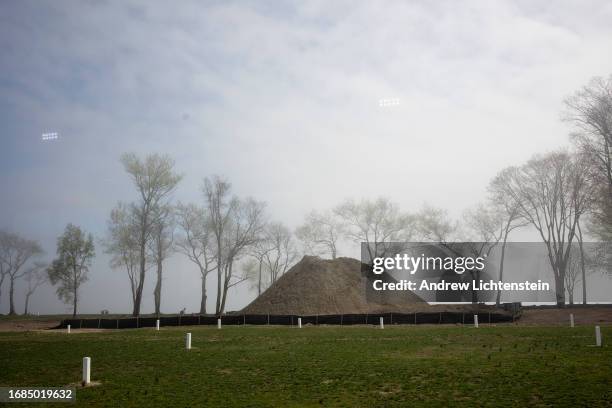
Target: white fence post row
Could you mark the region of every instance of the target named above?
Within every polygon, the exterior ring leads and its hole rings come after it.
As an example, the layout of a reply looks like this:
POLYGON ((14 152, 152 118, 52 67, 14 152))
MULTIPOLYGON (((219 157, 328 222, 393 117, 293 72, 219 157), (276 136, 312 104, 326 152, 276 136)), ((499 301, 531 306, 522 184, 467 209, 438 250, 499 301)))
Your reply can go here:
POLYGON ((187 333, 186 335, 185 342, 186 349, 189 350, 191 349, 191 333, 187 333))
POLYGON ((70 333, 71 331, 71 326, 69 323, 67 326, 67 333, 70 333))
POLYGON ((478 316, 476 313, 474 316, 474 327, 477 328, 479 327, 478 316))
POLYGON ((84 386, 88 385, 90 383, 91 365, 91 358, 89 357, 84 357, 83 360, 82 384, 84 386))
POLYGON ((219 318, 217 321, 217 325, 218 329, 221 329, 222 327, 221 319, 219 318))
POLYGON ((156 330, 159 331, 160 329, 160 321, 158 318, 156 321, 156 330))
POLYGON ((301 317, 298 317, 298 328, 300 328, 301 330, 302 326, 302 321, 301 317))
POLYGON ((602 345, 602 340, 600 326, 595 326, 595 330, 596 344, 597 347, 601 347, 602 345))
POLYGON ((384 318, 382 317, 380 317, 379 320, 380 329, 384 329, 384 318))
POLYGON ((576 327, 575 326, 574 316, 572 312, 570 315, 570 327, 572 328, 576 327))

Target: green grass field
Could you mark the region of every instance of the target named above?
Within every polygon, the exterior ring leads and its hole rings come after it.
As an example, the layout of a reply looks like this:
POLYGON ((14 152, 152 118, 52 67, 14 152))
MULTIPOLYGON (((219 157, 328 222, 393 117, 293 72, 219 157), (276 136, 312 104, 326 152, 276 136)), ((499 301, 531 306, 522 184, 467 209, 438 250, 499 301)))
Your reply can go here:
POLYGON ((612 327, 602 327, 604 348, 588 347, 595 342, 593 327, 561 328, 517 327, 513 326, 472 328, 468 327, 389 326, 382 330, 372 327, 248 327, 201 327, 125 330, 89 333, 36 332, 0 333, 0 386, 62 386, 80 381, 82 356, 92 357, 92 381, 99 381, 101 385, 77 390, 77 406, 156 406, 165 407, 212 406, 349 406, 364 407, 387 406, 612 406, 612 349, 604 342, 612 337, 612 327), (184 350, 184 335, 192 331, 192 351, 184 350))

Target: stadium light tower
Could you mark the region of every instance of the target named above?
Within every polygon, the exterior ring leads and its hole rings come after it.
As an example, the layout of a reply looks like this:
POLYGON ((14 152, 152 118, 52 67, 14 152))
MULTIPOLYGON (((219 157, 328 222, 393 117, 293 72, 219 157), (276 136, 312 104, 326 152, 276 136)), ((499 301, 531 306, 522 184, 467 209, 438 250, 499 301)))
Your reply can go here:
POLYGON ((389 107, 396 106, 400 105, 400 101, 399 98, 387 98, 383 99, 380 99, 379 102, 379 106, 383 108, 389 107))
POLYGON ((50 141, 57 140, 59 136, 57 132, 50 132, 46 133, 42 133, 41 140, 44 141, 50 141))

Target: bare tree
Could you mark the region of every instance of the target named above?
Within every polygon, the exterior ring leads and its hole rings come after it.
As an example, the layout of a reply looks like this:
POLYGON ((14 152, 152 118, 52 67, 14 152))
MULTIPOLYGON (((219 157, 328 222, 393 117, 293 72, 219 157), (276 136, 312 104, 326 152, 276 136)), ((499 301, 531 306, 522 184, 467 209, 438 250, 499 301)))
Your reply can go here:
POLYGON ((586 255, 584 245, 584 238, 582 232, 581 223, 580 218, 576 224, 576 238, 578 242, 579 246, 580 260, 580 266, 582 281, 582 303, 586 305, 587 303, 587 286, 586 275, 587 277, 586 268, 586 264, 585 259, 586 255))
POLYGON ((223 280, 220 307, 217 313, 220 314, 224 312, 227 298, 228 289, 246 280, 246 276, 239 276, 235 274, 233 270, 234 262, 240 259, 250 247, 257 243, 263 230, 263 213, 265 204, 249 198, 239 202, 228 226, 227 233, 222 242, 222 247, 218 254, 221 254, 223 268, 220 276, 223 280))
POLYGON ((257 297, 261 294, 264 289, 265 282, 263 280, 263 258, 258 258, 256 254, 250 251, 250 256, 242 265, 242 274, 247 280, 250 284, 249 287, 253 290, 257 290, 257 297))
POLYGON ((0 231, 0 265, 2 265, 2 276, 8 276, 9 280, 9 314, 13 315, 16 314, 14 296, 15 282, 29 271, 24 267, 29 261, 43 253, 42 249, 37 242, 25 239, 16 234, 4 231, 0 231))
POLYGON ((575 286, 579 279, 580 271, 580 256, 579 251, 575 248, 570 249, 570 254, 566 268, 566 272, 564 277, 565 289, 568 295, 570 305, 574 305, 574 290, 575 286))
POLYGON ((197 265, 200 272, 201 280, 201 295, 200 314, 206 314, 207 293, 206 282, 209 273, 216 269, 216 262, 214 250, 214 244, 207 215, 204 209, 194 204, 188 204, 186 205, 179 203, 176 209, 177 218, 177 222, 183 233, 176 241, 177 250, 187 256, 189 260, 197 265))
POLYGON ((489 254, 492 248, 500 241, 503 234, 503 214, 498 208, 480 203, 473 208, 464 211, 463 216, 464 225, 467 227, 467 234, 464 240, 481 243, 485 243, 485 249, 478 249, 478 254, 489 254))
POLYGON ((608 78, 596 77, 592 79, 590 83, 565 100, 566 110, 564 114, 564 119, 574 124, 578 130, 573 135, 577 144, 594 160, 597 167, 605 176, 610 197, 612 197, 612 74, 608 78))
POLYGON ((1 259, 0 261, 0 299, 1 301, 1 296, 3 283, 5 279, 8 274, 8 268, 6 268, 4 262, 3 263, 1 259))
MULTIPOLYGON (((466 210, 463 215, 464 222, 467 234, 464 239, 467 243, 470 254, 473 258, 486 258, 498 244, 504 235, 504 228, 505 220, 504 213, 498 208, 480 204, 472 209, 466 210)), ((469 269, 468 272, 473 280, 480 280, 482 271, 478 269, 469 269)), ((478 303, 478 291, 473 289, 472 292, 472 303, 478 303)))
POLYGON ((566 109, 563 116, 565 120, 575 125, 575 131, 572 135, 572 139, 581 151, 583 160, 588 163, 591 177, 590 181, 595 187, 595 204, 591 210, 592 217, 588 230, 602 241, 612 241, 612 74, 607 78, 597 77, 592 79, 588 84, 565 100, 566 109))
POLYGON ((459 223, 453 220, 449 217, 448 212, 444 209, 425 204, 415 217, 416 230, 420 241, 433 243, 450 256, 458 257, 464 256, 463 252, 466 250, 465 246, 460 244, 461 238, 461 229, 459 223))
POLYGON ((328 254, 332 259, 336 259, 337 255, 337 243, 344 232, 342 227, 342 223, 335 217, 333 213, 328 211, 324 212, 319 212, 315 210, 306 215, 304 224, 297 228, 296 233, 297 238, 301 241, 307 251, 316 255, 321 255, 328 254))
POLYGON ((139 249, 139 275, 134 305, 133 316, 138 316, 140 312, 143 288, 147 267, 147 246, 152 237, 155 221, 155 211, 162 206, 175 189, 182 176, 174 172, 174 161, 168 156, 155 154, 149 155, 143 160, 139 159, 134 153, 127 153, 121 156, 121 161, 126 171, 130 176, 136 187, 140 197, 135 207, 135 213, 137 217, 139 228, 138 245, 139 249))
POLYGON ((385 198, 379 198, 375 201, 365 200, 358 202, 349 199, 334 209, 334 213, 343 221, 346 238, 358 243, 364 243, 369 257, 368 262, 377 257, 383 257, 399 250, 398 243, 407 243, 413 236, 415 224, 412 216, 401 211, 396 205, 385 198))
MULTIPOLYGON (((512 170, 506 169, 498 173, 496 177, 489 184, 490 201, 492 206, 496 207, 502 217, 502 234, 501 241, 502 241, 498 280, 503 282, 504 274, 503 276, 504 268, 505 252, 509 234, 515 229, 528 225, 528 222, 520 216, 520 209, 518 203, 509 196, 504 188, 508 183, 512 174, 512 170)), ((501 290, 497 290, 496 305, 499 306, 501 302, 501 290)))
POLYGON ((554 274, 556 290, 557 304, 561 306, 565 301, 564 277, 570 249, 580 217, 587 211, 590 194, 582 162, 562 150, 542 156, 536 156, 520 168, 509 168, 507 177, 501 186, 504 194, 512 200, 518 209, 520 216, 529 222, 538 232, 547 248, 549 260, 554 274))
POLYGON ((24 279, 27 285, 27 287, 25 296, 24 315, 28 314, 29 301, 31 296, 33 295, 37 288, 47 282, 47 277, 45 271, 47 265, 41 262, 37 262, 29 268, 24 276, 24 279))
POLYGON ((174 219, 172 209, 167 205, 163 205, 155 209, 154 213, 152 228, 151 239, 148 243, 151 258, 156 266, 156 284, 154 290, 155 313, 158 317, 160 315, 163 273, 163 262, 170 256, 174 249, 173 243, 174 241, 174 219))
POLYGON ((265 257, 265 264, 269 272, 270 280, 270 286, 276 282, 280 276, 284 274, 295 261, 298 255, 292 233, 286 226, 281 223, 271 223, 266 226, 264 234, 265 240, 269 242, 269 246, 271 250, 266 252, 265 257))
POLYGON ((272 249, 265 239, 260 239, 250 247, 248 254, 250 257, 243 265, 243 275, 252 283, 251 287, 257 290, 258 297, 265 289, 266 285, 265 274, 266 272, 264 267, 265 257, 272 249))
POLYGON ((608 242, 599 242, 591 246, 586 257, 584 257, 586 264, 588 261, 588 268, 594 272, 598 272, 605 276, 612 278, 612 241, 608 242))
MULTIPOLYGON (((110 266, 114 269, 121 268, 125 268, 129 279, 130 284, 132 305, 135 307, 140 276, 139 269, 140 260, 139 239, 139 223, 134 206, 118 203, 116 207, 111 211, 108 227, 107 237, 103 242, 105 249, 105 253, 111 255, 110 266)), ((147 265, 151 264, 148 260, 147 265)))
POLYGON ((286 226, 281 223, 270 223, 265 226, 262 237, 256 246, 259 250, 260 258, 256 258, 259 264, 257 277, 258 285, 258 292, 260 295, 262 288, 262 283, 269 287, 273 285, 289 268, 295 261, 298 255, 291 232, 286 226), (267 282, 262 282, 264 277, 267 277, 267 282))
POLYGON ((5 279, 8 275, 9 268, 9 264, 4 260, 8 258, 8 253, 9 247, 7 244, 6 237, 8 233, 4 231, 0 230, 0 300, 1 302, 1 297, 3 284, 5 279))
POLYGON ((80 286, 88 280, 87 273, 95 253, 93 238, 92 234, 87 234, 78 227, 68 223, 63 234, 58 238, 57 247, 57 257, 47 270, 49 280, 53 286, 58 284, 57 293, 60 299, 67 303, 72 303, 73 307, 73 318, 77 313, 77 307, 79 298, 78 293, 80 286))
POLYGON ((230 197, 231 185, 227 180, 219 176, 214 176, 211 178, 205 178, 203 188, 207 215, 214 240, 217 276, 217 291, 215 313, 220 315, 221 311, 222 295, 225 284, 224 273, 229 256, 227 248, 225 248, 226 234, 230 233, 229 229, 232 221, 233 214, 236 212, 239 205, 239 200, 235 197, 230 197))
MULTIPOLYGON (((592 256, 579 246, 578 247, 574 244, 570 250, 570 254, 566 268, 565 281, 565 288, 567 292, 569 300, 569 304, 573 305, 575 303, 574 299, 575 289, 576 285, 586 285, 586 280, 583 275, 591 275, 595 270, 591 267, 596 267, 598 266, 592 256)), ((587 292, 583 291, 583 296, 587 292)))
POLYGON ((442 243, 449 243, 455 239, 459 229, 458 223, 451 220, 446 210, 425 204, 422 208, 416 215, 416 228, 420 241, 428 241, 442 243))
POLYGON ((251 199, 241 200, 236 197, 230 197, 231 184, 227 180, 215 175, 212 179, 205 178, 203 189, 206 205, 206 210, 215 243, 215 256, 217 265, 217 287, 216 314, 222 314, 225 309, 228 289, 246 280, 246 276, 239 276, 233 271, 234 262, 240 258, 248 248, 258 242, 263 226, 263 214, 264 204, 251 199))

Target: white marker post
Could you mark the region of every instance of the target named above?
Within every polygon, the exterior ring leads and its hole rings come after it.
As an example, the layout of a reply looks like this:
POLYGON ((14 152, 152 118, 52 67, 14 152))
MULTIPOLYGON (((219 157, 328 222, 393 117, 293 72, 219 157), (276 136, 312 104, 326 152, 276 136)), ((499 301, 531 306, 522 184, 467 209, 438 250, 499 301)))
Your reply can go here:
POLYGON ((595 330, 596 344, 597 347, 601 347, 602 345, 602 340, 600 326, 595 326, 595 330))
POLYGON ((160 319, 156 320, 156 330, 159 331, 160 329, 160 320, 158 320, 160 319))
POLYGON ((380 317, 379 320, 380 329, 384 329, 384 318, 382 317, 380 317))
POLYGON ((189 350, 191 349, 191 333, 187 333, 186 336, 185 341, 186 349, 189 350))
POLYGON ((298 328, 300 328, 301 330, 302 326, 302 321, 301 317, 298 317, 298 328))
POLYGON ((91 358, 89 357, 84 357, 83 360, 82 384, 82 385, 86 386, 90 383, 91 363, 91 358))
POLYGON ((71 326, 69 323, 67 326, 67 333, 70 333, 71 331, 71 326))
POLYGON ((575 327, 574 317, 573 313, 571 314, 570 315, 570 327, 573 328, 575 327))
POLYGON ((477 328, 479 327, 478 316, 476 313, 474 316, 474 327, 477 328))
POLYGON ((217 325, 218 329, 221 329, 222 327, 221 319, 219 318, 217 321, 217 325))

